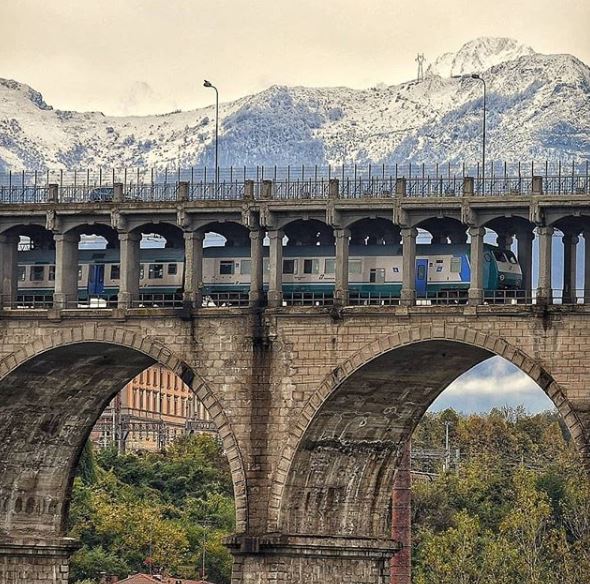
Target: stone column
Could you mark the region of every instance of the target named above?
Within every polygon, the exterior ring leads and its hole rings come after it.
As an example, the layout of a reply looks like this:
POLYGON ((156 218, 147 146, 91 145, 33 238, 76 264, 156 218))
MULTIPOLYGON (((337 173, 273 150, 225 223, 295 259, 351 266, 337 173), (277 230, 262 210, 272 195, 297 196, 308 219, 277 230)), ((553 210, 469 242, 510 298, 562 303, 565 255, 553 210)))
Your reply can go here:
POLYGON ((183 301, 187 306, 194 307, 201 307, 202 303, 203 255, 203 246, 204 234, 194 231, 189 231, 184 233, 185 256, 183 301))
POLYGON ((17 258, 19 237, 11 235, 0 235, 0 258, 1 306, 9 307, 16 302, 17 295, 18 279, 17 258))
POLYGON ((468 294, 468 300, 470 305, 478 305, 483 303, 484 297, 484 285, 483 281, 484 265, 484 241, 485 229, 480 227, 469 227, 469 233, 471 240, 470 246, 471 278, 471 282, 468 294))
POLYGON ((79 265, 78 254, 79 235, 71 233, 54 235, 55 247, 55 290, 53 299, 55 308, 61 308, 76 307, 78 299, 78 275, 79 265))
POLYGON ((399 550, 393 541, 375 538, 276 534, 258 537, 236 536, 229 538, 228 545, 234 557, 232 584, 390 584, 390 566, 391 556, 399 550))
POLYGON ((69 556, 80 547, 72 538, 37 538, 30 535, 21 537, 14 537, 0 536, 0 581, 4 584, 68 584, 69 566, 69 556))
POLYGON ((521 287, 524 292, 526 302, 529 303, 532 301, 532 248, 534 236, 533 232, 529 231, 517 233, 518 251, 518 259, 522 272, 522 283, 521 287))
POLYGON ((263 281, 263 250, 264 230, 255 229, 250 231, 251 273, 250 277, 249 304, 253 307, 257 307, 262 305, 264 300, 263 281))
POLYGON ((415 284, 416 276, 416 245, 417 229, 413 228, 401 228, 402 242, 402 251, 403 255, 402 262, 402 284, 400 304, 406 306, 411 306, 415 304, 416 294, 415 284))
POLYGON ((585 246, 584 265, 584 303, 590 303, 590 230, 588 230, 583 232, 585 246))
POLYGON ((391 584, 411 584, 411 444, 409 439, 405 446, 395 474, 392 497, 392 539, 401 545, 400 551, 393 556, 391 563, 391 584))
POLYGON ((348 299, 349 277, 348 269, 349 257, 349 245, 350 231, 347 229, 334 229, 335 239, 335 278, 334 303, 339 306, 344 306, 348 305, 348 299))
POLYGON ((562 238, 564 249, 563 274, 563 282, 562 303, 567 304, 576 304, 576 274, 577 244, 579 240, 577 235, 566 233, 562 238))
POLYGON ((133 299, 137 299, 139 295, 139 283, 140 261, 139 257, 141 234, 133 232, 119 232, 120 252, 120 283, 118 297, 118 308, 128 308, 132 306, 133 299))
POLYGON ((555 230, 551 227, 538 227, 537 232, 539 239, 539 275, 537 293, 537 304, 552 304, 552 268, 551 264, 552 256, 552 237, 555 230))
POLYGON ((282 286, 283 264, 283 232, 279 229, 275 229, 267 232, 270 240, 269 261, 269 276, 268 303, 269 307, 277 307, 282 306, 283 296, 282 286))

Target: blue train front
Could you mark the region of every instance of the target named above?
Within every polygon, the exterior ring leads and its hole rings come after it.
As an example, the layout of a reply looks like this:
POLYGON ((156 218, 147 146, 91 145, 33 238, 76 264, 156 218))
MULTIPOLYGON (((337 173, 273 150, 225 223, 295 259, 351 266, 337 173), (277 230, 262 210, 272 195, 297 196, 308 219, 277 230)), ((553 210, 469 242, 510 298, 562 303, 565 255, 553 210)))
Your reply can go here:
MULTIPOLYGON (((468 244, 417 245, 415 287, 418 298, 443 300, 447 298, 459 300, 466 299, 471 278, 470 249, 468 244)), ((351 301, 359 303, 370 298, 399 299, 402 283, 402 249, 400 245, 351 245, 349 252, 349 290, 351 301)), ((293 246, 283 247, 283 291, 286 298, 321 297, 328 300, 332 297, 335 279, 335 246, 293 246)), ((211 247, 204 248, 203 271, 203 295, 211 299, 223 297, 227 303, 246 296, 249 288, 251 268, 250 251, 248 247, 211 247)), ((141 250, 140 291, 144 296, 153 295, 165 300, 175 298, 182 292, 184 275, 183 250, 172 248, 147 248, 141 250)), ((119 252, 115 249, 81 249, 79 253, 79 302, 84 303, 93 298, 100 298, 107 302, 116 300, 120 275, 119 252)), ((18 253, 19 278, 18 289, 21 302, 49 302, 53 293, 55 275, 54 252, 50 250, 31 250, 18 253)), ((484 292, 517 291, 522 287, 522 273, 516 257, 512 251, 485 244, 483 258, 484 292)), ((268 248, 264 247, 264 268, 265 288, 268 280, 268 248)))

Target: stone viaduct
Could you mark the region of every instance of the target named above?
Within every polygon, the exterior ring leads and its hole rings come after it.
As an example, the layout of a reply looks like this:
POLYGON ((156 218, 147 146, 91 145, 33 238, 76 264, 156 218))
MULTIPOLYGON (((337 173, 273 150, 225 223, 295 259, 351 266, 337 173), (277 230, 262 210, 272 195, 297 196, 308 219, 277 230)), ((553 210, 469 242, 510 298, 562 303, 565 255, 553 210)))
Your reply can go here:
POLYGON ((182 377, 206 406, 218 427, 233 477, 237 516, 236 534, 227 542, 234 556, 234 584, 385 584, 389 578, 389 560, 399 547, 391 538, 391 488, 398 459, 409 436, 431 402, 459 375, 493 355, 502 356, 528 374, 551 399, 562 414, 585 464, 590 464, 590 308, 585 302, 590 284, 581 296, 575 294, 575 242, 579 234, 590 230, 590 197, 586 195, 544 195, 540 190, 520 195, 410 198, 398 195, 355 200, 325 199, 272 200, 253 197, 239 200, 138 202, 6 205, 0 211, 0 265, 5 303, 0 315, 0 581, 10 584, 66 584, 69 558, 76 545, 65 532, 73 475, 83 445, 101 411, 128 380, 153 363, 161 363, 182 377), (504 243, 516 234, 528 293, 519 304, 487 303, 475 269, 468 304, 416 305, 412 278, 405 278, 401 304, 393 306, 350 306, 347 294, 347 243, 352 238, 385 231, 403 239, 404 263, 410 273, 414 267, 416 228, 427 229, 437 240, 459 240, 469 231, 473 259, 481 254, 484 228, 493 229, 504 243), (295 240, 297 233, 332 233, 338 267, 333 306, 287 307, 282 298, 280 261, 284 234, 295 240), (201 242, 208 231, 250 239, 253 269, 250 306, 203 308, 199 302, 201 242), (131 301, 137 289, 138 234, 154 231, 184 243, 187 268, 183 308, 136 308, 131 301), (85 233, 101 235, 121 246, 121 291, 118 308, 80 308, 71 299, 78 238, 85 233), (54 302, 51 308, 19 308, 13 304, 17 241, 20 235, 55 243, 56 278, 54 302), (551 302, 551 234, 555 228, 564 233, 566 266, 560 304, 551 302), (535 231, 541 242, 536 303, 531 303, 531 241, 535 231), (270 237, 271 264, 268 291, 262 289, 261 250, 264 232, 270 237))

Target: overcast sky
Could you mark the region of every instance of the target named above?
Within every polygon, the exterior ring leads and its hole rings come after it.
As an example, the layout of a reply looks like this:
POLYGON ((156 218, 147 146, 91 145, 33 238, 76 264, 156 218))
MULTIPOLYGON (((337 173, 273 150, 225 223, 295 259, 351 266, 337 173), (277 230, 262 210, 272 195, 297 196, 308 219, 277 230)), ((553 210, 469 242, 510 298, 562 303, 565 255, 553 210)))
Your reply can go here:
POLYGON ((0 0, 0 76, 24 82, 42 92, 47 102, 60 109, 97 110, 112 114, 143 114, 195 108, 213 102, 213 92, 202 88, 202 78, 210 78, 218 85, 223 102, 266 88, 272 84, 366 87, 380 83, 393 84, 415 77, 417 52, 425 53, 427 62, 444 52, 455 51, 465 42, 480 36, 510 36, 544 53, 571 53, 590 64, 590 0, 577 0, 169 0, 0 0))

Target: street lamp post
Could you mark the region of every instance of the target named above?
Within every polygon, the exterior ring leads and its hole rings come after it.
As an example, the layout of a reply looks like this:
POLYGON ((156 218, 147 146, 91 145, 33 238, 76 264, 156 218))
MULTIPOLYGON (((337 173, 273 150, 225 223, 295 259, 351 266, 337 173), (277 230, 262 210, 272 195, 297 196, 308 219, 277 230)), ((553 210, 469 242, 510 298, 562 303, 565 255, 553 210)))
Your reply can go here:
POLYGON ((215 129, 215 182, 218 182, 218 131, 219 111, 219 97, 218 90, 209 80, 204 80, 203 86, 207 88, 214 88, 216 96, 216 100, 215 129))
POLYGON ((485 174, 486 152, 486 99, 487 89, 485 79, 481 75, 474 73, 475 74, 463 75, 453 75, 452 77, 456 79, 474 79, 481 82, 483 85, 483 109, 482 132, 482 191, 485 191, 485 174))

